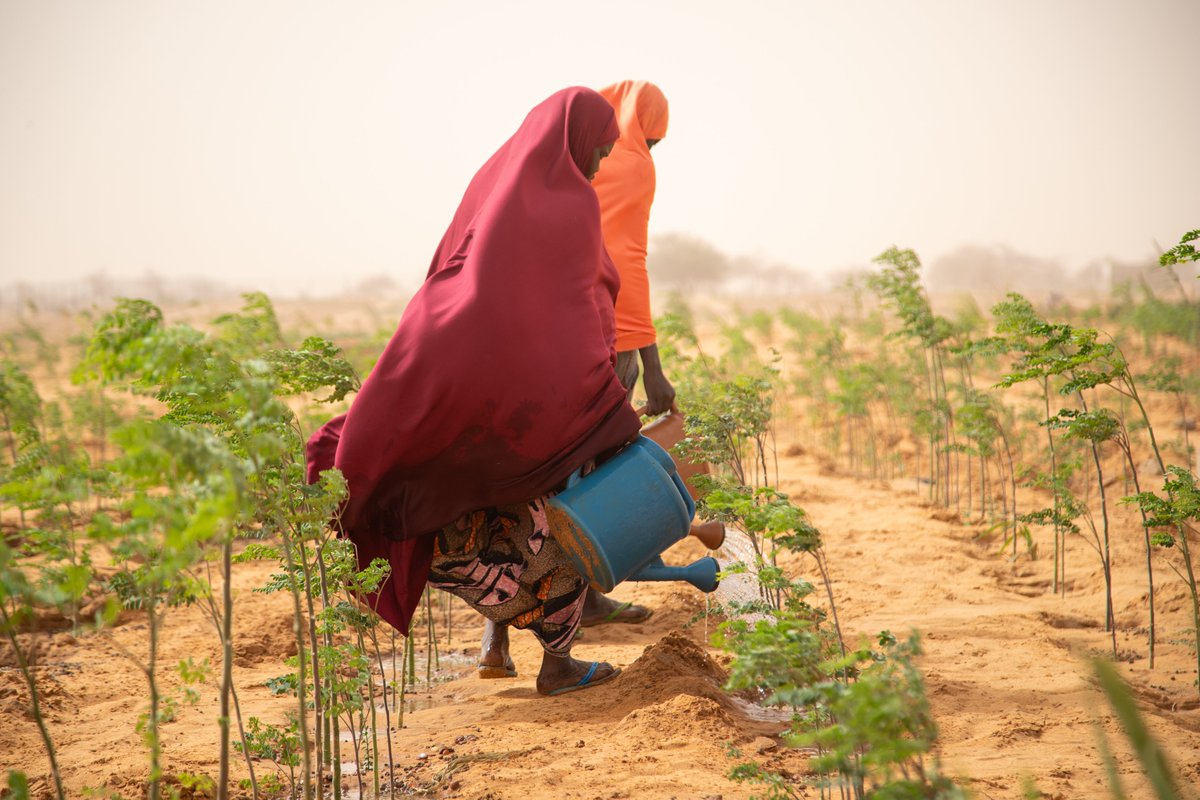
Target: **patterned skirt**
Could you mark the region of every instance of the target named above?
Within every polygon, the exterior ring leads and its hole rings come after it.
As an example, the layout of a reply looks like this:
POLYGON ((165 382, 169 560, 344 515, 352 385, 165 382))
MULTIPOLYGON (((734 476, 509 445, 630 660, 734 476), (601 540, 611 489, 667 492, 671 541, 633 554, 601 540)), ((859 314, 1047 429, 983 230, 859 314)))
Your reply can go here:
POLYGON ((546 512, 546 496, 525 503, 470 512, 441 530, 436 536, 429 583, 459 597, 494 622, 532 631, 547 652, 566 656, 578 629, 588 586, 555 539, 546 512))

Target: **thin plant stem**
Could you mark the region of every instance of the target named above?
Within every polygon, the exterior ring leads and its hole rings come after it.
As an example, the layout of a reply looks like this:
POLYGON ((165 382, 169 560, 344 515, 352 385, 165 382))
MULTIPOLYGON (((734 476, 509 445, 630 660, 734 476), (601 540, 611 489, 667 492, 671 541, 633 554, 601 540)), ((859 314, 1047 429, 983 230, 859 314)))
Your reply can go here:
POLYGON ((314 698, 314 725, 316 749, 315 764, 316 768, 314 789, 318 798, 324 794, 324 768, 329 759, 328 723, 323 700, 322 684, 324 680, 320 670, 320 640, 318 636, 314 596, 315 590, 312 579, 307 545, 302 538, 297 538, 300 557, 299 564, 303 578, 303 592, 308 614, 309 636, 311 646, 309 655, 312 662, 312 675, 314 698))
POLYGON ((395 687, 399 686, 397 671, 396 636, 396 632, 395 628, 389 628, 390 634, 392 671, 393 703, 396 704, 400 701, 400 696, 395 687))
MULTIPOLYGON (((229 687, 240 738, 244 758, 248 769, 252 792, 254 800, 259 800, 259 790, 250 750, 247 744, 244 726, 235 685, 231 682, 229 687)), ((207 593, 204 598, 209 617, 220 636, 223 629, 222 617, 211 594, 207 593)), ((205 561, 206 569, 209 569, 209 563, 205 561)), ((211 570, 209 576, 209 583, 211 586, 211 570)))
POLYGON ((252 796, 256 800, 260 797, 259 789, 253 764, 249 749, 246 745, 246 736, 242 718, 238 696, 235 687, 231 685, 230 690, 240 738, 243 744, 242 748, 249 773, 249 779, 251 784, 252 796))
POLYGON ((150 704, 150 711, 147 725, 151 767, 148 796, 150 800, 159 800, 161 788, 161 743, 159 738, 158 723, 160 694, 158 689, 156 673, 160 618, 156 608, 158 600, 157 594, 152 588, 148 604, 149 630, 149 662, 144 669, 149 684, 150 704))
MULTIPOLYGON (((1193 615, 1192 624, 1196 655, 1197 675, 1200 676, 1200 595, 1197 584, 1187 536, 1188 528, 1182 524, 1177 524, 1177 535, 1187 574, 1186 582, 1190 591, 1193 615)), ((1123 377, 1130 397, 1134 400, 1145 422, 1153 451, 1162 473, 1167 474, 1166 466, 1146 410, 1131 375, 1126 371, 1123 377)), ((1197 686, 1200 690, 1200 677, 1198 677, 1197 686)))
POLYGON ((306 680, 307 660, 305 656, 305 639, 303 627, 303 615, 300 596, 300 589, 296 581, 296 565, 289 534, 285 531, 282 536, 289 577, 289 586, 293 599, 293 630, 298 650, 298 675, 297 692, 302 756, 304 764, 302 777, 303 795, 306 800, 310 800, 314 797, 312 753, 308 724, 306 680))
POLYGON ((1113 611, 1111 563, 1110 558, 1110 540, 1106 490, 1104 484, 1098 444, 1092 441, 1091 448, 1097 475, 1097 483, 1101 505, 1103 538, 1102 545, 1101 558, 1105 581, 1105 595, 1106 613, 1105 630, 1111 633, 1113 655, 1116 656, 1115 620, 1113 611))
MULTIPOLYGON (((326 757, 332 760, 332 779, 334 800, 341 800, 341 756, 339 714, 334 710, 327 714, 327 725, 329 732, 326 745, 326 757)), ((331 607, 331 602, 325 565, 326 559, 323 540, 317 540, 314 544, 315 561, 318 569, 318 584, 320 592, 322 607, 327 610, 331 607)), ((338 702, 338 698, 332 686, 334 680, 331 676, 327 703, 329 709, 335 709, 338 702)), ((333 651, 334 643, 332 634, 327 625, 323 637, 328 648, 333 651)), ((306 568, 306 581, 309 580, 307 566, 306 568)), ((310 591, 310 604, 312 600, 310 591)))
MULTIPOLYGON (((1146 511, 1139 507, 1144 537, 1147 576, 1149 611, 1148 648, 1149 667, 1153 669, 1155 665, 1155 643, 1156 635, 1155 594, 1152 559, 1152 546, 1146 511)), ((1136 467, 1133 462, 1132 451, 1126 434, 1122 433, 1121 438, 1118 442, 1131 473, 1135 496, 1141 494, 1141 489, 1136 467)))
POLYGON ((232 590, 232 532, 227 532, 222 545, 221 553, 223 618, 219 629, 222 646, 222 668, 220 692, 220 712, 218 720, 220 732, 219 757, 219 774, 217 788, 217 800, 224 800, 228 799, 230 734, 230 703, 232 686, 233 661, 232 620, 233 611, 232 590))
POLYGON ((840 626, 835 602, 832 590, 832 582, 826 565, 825 560, 820 551, 813 551, 814 560, 816 561, 827 595, 830 605, 831 614, 835 631, 837 635, 842 656, 846 657, 846 650, 844 640, 840 626))
MULTIPOLYGON (((1059 496, 1056 454, 1052 429, 1046 424, 1047 441, 1050 461, 1050 470, 1053 510, 1053 531, 1054 543, 1052 593, 1057 594, 1059 590, 1060 546, 1065 550, 1065 533, 1061 529, 1059 518, 1060 500, 1059 496)), ((1047 421, 1051 417, 1049 387, 1049 376, 1042 378, 1042 386, 1045 409, 1045 417, 1047 421)), ((1063 580, 1065 592, 1065 574, 1063 580)))
MULTIPOLYGON (((392 749, 391 728, 391 712, 388 701, 388 685, 383 658, 377 634, 377 626, 373 625, 368 629, 379 666, 383 693, 383 704, 385 727, 385 738, 387 746, 389 771, 389 794, 394 800, 395 794, 395 780, 392 772, 395 763, 392 749)), ((394 644, 394 629, 392 629, 392 640, 394 644)), ((394 645, 393 647, 393 670, 394 668, 394 645)))
POLYGON ((34 676, 16 637, 11 618, 4 602, 0 602, 0 612, 3 616, 4 629, 12 646, 20 670, 30 693, 31 709, 47 754, 58 800, 64 800, 65 796, 55 749, 44 717, 41 711, 40 696, 34 676))

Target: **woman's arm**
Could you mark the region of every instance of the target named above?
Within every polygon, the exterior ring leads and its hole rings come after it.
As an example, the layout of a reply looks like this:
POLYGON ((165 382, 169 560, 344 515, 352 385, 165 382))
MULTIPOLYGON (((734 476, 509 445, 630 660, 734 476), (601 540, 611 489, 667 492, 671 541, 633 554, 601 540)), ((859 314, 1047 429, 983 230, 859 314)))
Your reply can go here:
POLYGON ((644 387, 647 395, 647 405, 646 410, 649 415, 657 415, 671 410, 675 397, 675 390, 664 374, 656 343, 638 349, 644 371, 643 378, 644 387))

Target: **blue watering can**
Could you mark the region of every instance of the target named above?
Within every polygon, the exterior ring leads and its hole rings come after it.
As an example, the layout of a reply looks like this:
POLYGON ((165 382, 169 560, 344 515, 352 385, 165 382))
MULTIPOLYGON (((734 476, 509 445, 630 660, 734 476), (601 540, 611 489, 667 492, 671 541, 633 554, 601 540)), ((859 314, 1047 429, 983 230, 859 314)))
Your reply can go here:
POLYGON ((583 478, 577 470, 568 480, 567 488, 549 500, 547 512, 557 517, 554 535, 585 579, 605 593, 624 580, 647 581, 685 580, 706 593, 716 589, 718 562, 709 556, 684 567, 666 566, 659 555, 687 535, 696 508, 667 451, 649 439, 642 436, 583 478))

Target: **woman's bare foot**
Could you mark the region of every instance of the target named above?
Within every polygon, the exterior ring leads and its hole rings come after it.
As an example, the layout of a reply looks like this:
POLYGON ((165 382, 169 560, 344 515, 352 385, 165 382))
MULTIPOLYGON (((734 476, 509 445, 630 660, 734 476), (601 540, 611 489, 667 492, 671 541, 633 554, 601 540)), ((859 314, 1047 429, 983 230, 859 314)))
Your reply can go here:
POLYGON ((481 645, 481 652, 477 667, 479 678, 490 679, 516 677, 517 673, 514 663, 509 653, 509 639, 508 626, 498 624, 487 618, 481 645))
POLYGON ((580 624, 584 627, 590 627, 610 623, 642 624, 652 616, 652 610, 646 607, 626 602, 622 603, 614 600, 593 588, 589 588, 583 610, 580 624))
POLYGON ((609 680, 619 674, 621 670, 605 662, 588 662, 575 659, 569 656, 555 656, 544 652, 542 666, 536 681, 536 688, 540 694, 549 696, 557 695, 592 687, 609 680))

